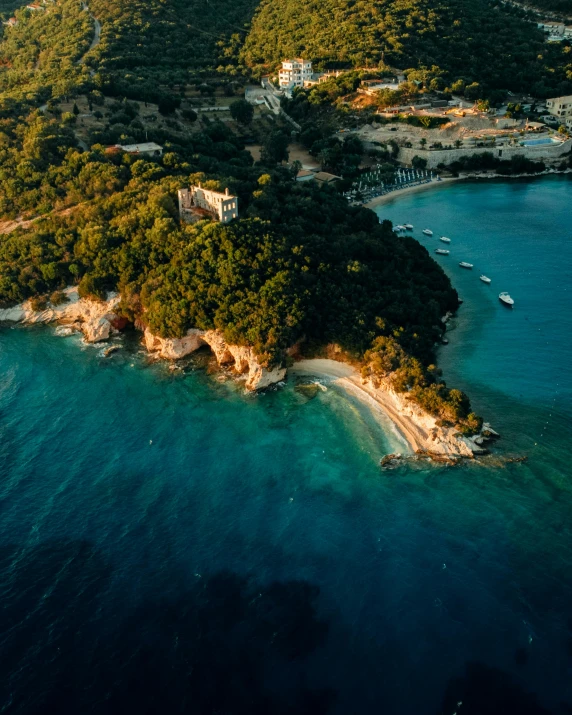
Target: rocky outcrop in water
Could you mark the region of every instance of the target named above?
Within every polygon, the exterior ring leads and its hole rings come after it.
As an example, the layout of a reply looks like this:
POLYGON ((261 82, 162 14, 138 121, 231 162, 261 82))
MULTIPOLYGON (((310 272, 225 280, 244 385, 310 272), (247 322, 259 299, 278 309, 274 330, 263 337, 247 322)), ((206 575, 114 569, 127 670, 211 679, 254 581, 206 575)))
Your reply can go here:
POLYGON ((114 293, 109 294, 107 301, 100 301, 84 298, 80 298, 76 287, 70 287, 64 291, 67 301, 57 305, 48 304, 44 310, 34 310, 30 301, 9 309, 0 309, 0 321, 20 322, 29 324, 57 322, 83 333, 86 341, 92 343, 106 340, 117 330, 115 326, 119 318, 114 311, 120 301, 120 297, 114 293))
POLYGON ((209 346, 220 366, 231 365, 237 374, 246 374, 246 389, 251 390, 260 390, 283 380, 286 374, 286 369, 282 367, 276 367, 272 368, 261 364, 258 358, 251 347, 228 344, 221 333, 215 330, 203 331, 191 328, 183 338, 162 338, 155 335, 147 328, 144 334, 145 345, 150 352, 154 352, 160 357, 172 360, 180 359, 194 352, 204 345, 209 346))

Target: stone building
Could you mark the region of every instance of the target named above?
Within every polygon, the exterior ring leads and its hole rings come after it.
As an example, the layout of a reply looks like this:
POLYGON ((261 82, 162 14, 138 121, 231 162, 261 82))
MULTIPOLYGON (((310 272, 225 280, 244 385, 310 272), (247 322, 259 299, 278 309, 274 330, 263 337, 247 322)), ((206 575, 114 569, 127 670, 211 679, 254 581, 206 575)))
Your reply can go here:
POLYGON ((223 193, 202 188, 200 182, 198 186, 191 186, 190 189, 181 189, 178 191, 179 211, 181 218, 191 219, 193 215, 197 218, 204 212, 214 216, 222 223, 228 223, 238 216, 238 197, 229 194, 228 188, 223 193))

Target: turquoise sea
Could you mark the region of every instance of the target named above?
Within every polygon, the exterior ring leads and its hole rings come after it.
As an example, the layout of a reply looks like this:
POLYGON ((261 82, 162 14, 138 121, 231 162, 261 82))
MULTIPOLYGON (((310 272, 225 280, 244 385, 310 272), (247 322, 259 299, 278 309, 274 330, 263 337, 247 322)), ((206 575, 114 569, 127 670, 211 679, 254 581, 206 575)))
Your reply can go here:
POLYGON ((245 713, 355 713, 393 715, 572 712, 572 358, 572 180, 556 177, 531 182, 460 183, 395 199, 376 210, 382 217, 415 224, 414 235, 432 251, 439 246, 438 234, 451 236, 451 255, 440 259, 464 301, 438 357, 447 381, 469 391, 475 407, 502 435, 493 458, 454 468, 419 463, 384 472, 379 467, 380 456, 403 447, 393 430, 331 385, 313 395, 289 384, 254 397, 209 368, 208 353, 187 362, 179 371, 149 360, 133 335, 121 338, 122 350, 107 358, 75 337, 57 338, 53 328, 0 327, 0 713, 245 713), (512 312, 497 302, 501 289, 517 301, 512 312), (528 455, 526 463, 505 463, 505 455, 528 455), (481 270, 494 280, 489 287, 477 280, 481 270), (460 259, 476 264, 472 272, 457 267, 460 259), (436 232, 432 239, 421 237, 425 226, 436 232))

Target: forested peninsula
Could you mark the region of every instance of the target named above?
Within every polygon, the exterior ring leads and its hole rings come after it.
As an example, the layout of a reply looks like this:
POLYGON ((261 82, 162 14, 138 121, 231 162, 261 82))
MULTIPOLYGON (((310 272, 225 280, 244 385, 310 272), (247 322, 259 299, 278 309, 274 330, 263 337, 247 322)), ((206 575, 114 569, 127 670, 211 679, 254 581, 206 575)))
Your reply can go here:
POLYGON ((420 244, 408 236, 397 237, 389 222, 379 223, 376 214, 364 208, 350 207, 335 187, 296 183, 297 166, 286 165, 292 128, 268 115, 229 122, 197 117, 192 97, 240 96, 251 69, 245 63, 255 38, 256 3, 213 1, 204 11, 210 20, 198 27, 194 3, 91 0, 89 7, 70 0, 57 0, 40 13, 16 9, 16 25, 4 30, 0 53, 0 212, 4 223, 16 222, 0 236, 0 307, 5 308, 30 300, 34 310, 62 303, 67 287, 76 285, 82 298, 104 300, 111 290, 120 293, 120 317, 163 338, 182 338, 189 330, 218 331, 229 344, 247 346, 269 367, 288 363, 290 353, 305 356, 325 355, 329 351, 359 367, 367 380, 386 381, 444 423, 469 434, 480 430, 481 420, 473 414, 467 396, 445 384, 435 363, 435 348, 444 334, 443 316, 458 309, 458 297, 445 274, 420 244), (239 198, 240 216, 227 226, 207 219, 191 224, 181 222, 176 202, 177 189, 201 182, 207 189, 228 190, 239 198), (107 149, 111 145, 147 140, 161 143, 163 156, 153 158, 107 149), (250 135, 261 144, 260 159, 245 149, 250 135), (142 119, 152 103, 156 123, 142 119), (96 18, 102 28, 100 37, 95 30, 96 18))

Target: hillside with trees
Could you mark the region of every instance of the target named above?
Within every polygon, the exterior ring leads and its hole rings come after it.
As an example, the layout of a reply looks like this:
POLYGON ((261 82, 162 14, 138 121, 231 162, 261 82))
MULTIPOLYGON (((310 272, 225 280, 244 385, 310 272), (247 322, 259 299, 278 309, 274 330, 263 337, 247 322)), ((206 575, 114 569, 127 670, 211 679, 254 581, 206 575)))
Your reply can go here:
POLYGON ((160 86, 169 87, 183 85, 190 81, 197 81, 218 71, 232 77, 237 74, 236 48, 242 44, 258 0, 210 0, 203 2, 196 0, 124 0, 120 2, 107 0, 91 0, 90 8, 102 24, 101 42, 91 55, 88 65, 102 76, 100 81, 112 83, 115 90, 143 98, 153 94, 160 86))
POLYGON ((0 50, 0 95, 4 100, 8 97, 23 100, 31 104, 47 101, 52 96, 61 96, 85 86, 90 80, 88 70, 78 62, 88 49, 93 37, 93 21, 77 0, 59 0, 59 3, 49 4, 44 11, 33 12, 25 9, 16 10, 17 26, 4 29, 0 50))
MULTIPOLYGON (((88 152, 75 149, 71 130, 39 114, 30 116, 25 129, 17 122, 11 122, 11 147, 0 155, 3 170, 0 176, 4 216, 42 210, 45 215, 29 227, 15 230, 0 240, 0 305, 7 306, 33 297, 36 306, 59 301, 63 287, 77 282, 81 295, 102 298, 110 289, 122 292, 122 312, 127 319, 144 321, 157 335, 179 337, 190 327, 217 328, 233 343, 250 345, 269 364, 284 360, 285 350, 299 340, 307 351, 335 342, 350 358, 361 362, 369 349, 379 354, 399 348, 404 370, 421 392, 441 383, 432 364, 434 347, 442 335, 441 315, 456 308, 458 298, 445 274, 419 243, 408 237, 397 238, 389 222, 379 225, 376 215, 366 209, 349 207, 335 189, 295 183, 290 170, 279 166, 282 144, 272 139, 257 166, 235 137, 216 123, 186 146, 171 145, 160 162, 109 152, 96 145, 88 152), (176 206, 176 189, 200 180, 213 189, 227 187, 239 196, 242 216, 227 226, 206 220, 190 225, 180 223, 176 206)), ((444 419, 453 412, 464 430, 476 427, 466 399, 455 407, 444 384, 433 411, 444 419)), ((371 362, 377 375, 385 363, 382 359, 371 362)))
POLYGON ((489 95, 496 90, 524 91, 540 97, 572 93, 572 58, 568 44, 548 44, 535 22, 527 19, 524 12, 495 0, 440 0, 433 4, 425 0, 386 0, 354 3, 347 0, 309 0, 302 9, 295 0, 284 0, 279 3, 263 0, 252 22, 252 28, 240 55, 246 66, 258 73, 271 71, 283 57, 301 55, 310 58, 319 66, 334 68, 393 66, 407 70, 408 79, 422 82, 431 89, 464 92, 470 100, 489 95))
POLYGON ((562 13, 563 16, 568 17, 572 16, 572 0, 533 0, 535 1, 528 4, 540 9, 546 10, 558 13, 562 13))
MULTIPOLYGON (((176 0, 92 0, 88 12, 75 0, 61 0, 36 13, 17 9, 18 26, 5 29, 0 49, 0 212, 2 220, 24 218, 31 221, 0 238, 0 306, 5 307, 32 298, 37 307, 62 300, 62 288, 77 283, 81 295, 99 299, 112 289, 121 292, 121 309, 127 320, 142 322, 163 337, 180 337, 189 327, 219 329, 230 342, 251 346, 268 365, 285 360, 285 350, 297 342, 311 354, 333 343, 376 378, 395 371, 395 385, 442 419, 469 431, 479 427, 465 396, 446 387, 433 364, 434 348, 443 334, 442 316, 457 306, 458 297, 444 273, 421 245, 409 237, 397 237, 388 221, 380 225, 374 213, 350 206, 335 188, 296 184, 293 171, 281 165, 287 159, 291 130, 275 120, 266 122, 260 160, 255 163, 236 132, 252 122, 252 112, 241 100, 231 103, 235 132, 221 121, 204 118, 192 133, 180 134, 176 118, 156 128, 144 128, 138 114, 145 101, 159 101, 159 111, 172 116, 190 86, 222 79, 229 82, 247 70, 239 64, 239 53, 255 8, 251 0, 230 4, 220 0, 210 0, 205 6, 176 0), (200 180, 212 189, 228 188, 239 197, 240 218, 225 226, 207 220, 191 225, 180 222, 176 204, 176 189, 200 180), (163 144, 164 157, 154 160, 105 149, 104 144, 147 140, 163 144), (78 145, 77 131, 81 111, 102 116, 103 126, 78 145), (92 47, 96 16, 102 26, 100 43, 92 47)), ((305 139, 328 165, 350 175, 357 167, 364 147, 350 137, 339 144, 321 132, 305 139)))

